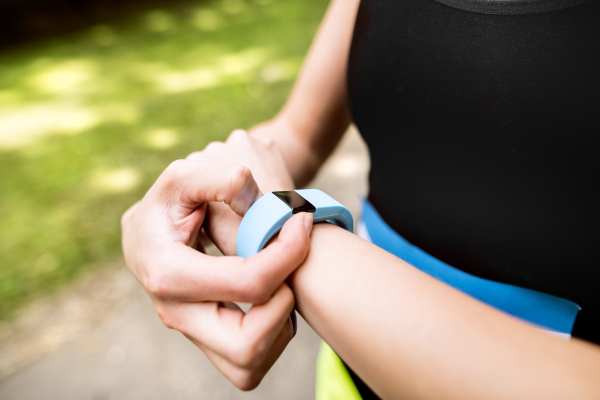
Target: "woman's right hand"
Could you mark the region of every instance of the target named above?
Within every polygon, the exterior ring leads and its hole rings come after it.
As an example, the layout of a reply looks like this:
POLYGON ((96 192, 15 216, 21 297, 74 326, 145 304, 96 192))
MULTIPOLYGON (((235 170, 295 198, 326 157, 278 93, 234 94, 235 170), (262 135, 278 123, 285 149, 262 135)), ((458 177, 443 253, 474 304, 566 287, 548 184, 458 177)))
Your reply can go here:
MULTIPOLYGON (((293 317, 294 295, 284 280, 305 260, 310 244, 309 236, 313 219, 304 213, 295 216, 286 222, 277 240, 266 249, 247 259, 233 256, 225 257, 212 257, 195 250, 197 239, 206 215, 208 202, 224 202, 236 213, 229 213, 239 219, 261 194, 249 170, 241 165, 179 159, 167 168, 143 198, 124 214, 122 220, 122 241, 126 263, 152 300, 162 321, 167 327, 181 332, 205 353, 220 371, 240 389, 247 390, 255 388, 282 352, 295 333, 293 317), (233 301, 252 303, 253 307, 245 314, 233 301)), ((222 220, 224 226, 236 226, 222 220)))

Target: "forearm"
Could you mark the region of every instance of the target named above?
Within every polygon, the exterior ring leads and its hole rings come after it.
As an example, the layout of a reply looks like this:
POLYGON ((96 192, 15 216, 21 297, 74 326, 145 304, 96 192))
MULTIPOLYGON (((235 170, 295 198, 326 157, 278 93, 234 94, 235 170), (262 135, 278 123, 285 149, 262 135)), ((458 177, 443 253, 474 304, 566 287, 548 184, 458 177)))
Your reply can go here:
POLYGON ((568 342, 551 336, 485 305, 432 278, 394 256, 351 234, 329 224, 318 224, 313 228, 311 250, 307 259, 290 280, 296 298, 298 310, 323 339, 383 398, 447 398, 476 399, 508 398, 512 399, 551 398, 600 398, 600 352, 597 347, 575 340, 568 342))
POLYGON ((251 131, 251 134, 268 137, 275 141, 282 152, 297 187, 305 185, 314 175, 320 166, 332 151, 347 128, 350 122, 346 97, 346 87, 345 83, 347 59, 359 0, 333 0, 327 12, 305 60, 302 70, 285 105, 272 122, 276 129, 262 129, 260 125, 251 131))

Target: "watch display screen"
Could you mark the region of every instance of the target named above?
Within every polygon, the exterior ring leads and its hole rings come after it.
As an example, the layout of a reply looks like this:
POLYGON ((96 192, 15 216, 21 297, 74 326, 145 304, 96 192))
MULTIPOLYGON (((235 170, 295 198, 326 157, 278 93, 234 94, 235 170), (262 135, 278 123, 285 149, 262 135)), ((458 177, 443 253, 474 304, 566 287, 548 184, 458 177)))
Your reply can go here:
POLYGON ((317 210, 312 204, 300 195, 294 191, 277 191, 272 193, 285 203, 292 209, 292 213, 294 214, 302 212, 309 212, 313 213, 317 210))

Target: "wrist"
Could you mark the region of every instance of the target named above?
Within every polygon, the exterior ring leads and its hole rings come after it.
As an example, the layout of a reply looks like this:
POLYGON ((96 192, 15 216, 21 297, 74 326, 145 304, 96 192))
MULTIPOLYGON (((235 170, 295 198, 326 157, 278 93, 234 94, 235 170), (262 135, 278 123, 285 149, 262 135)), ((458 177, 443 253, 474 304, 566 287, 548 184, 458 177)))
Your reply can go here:
POLYGON ((251 136, 258 138, 263 138, 273 141, 283 156, 286 165, 293 182, 294 188, 304 187, 311 180, 320 165, 315 157, 309 143, 304 139, 312 136, 307 133, 304 126, 298 126, 287 112, 282 111, 271 120, 258 125, 252 128, 249 132, 251 136))
POLYGON ((296 300, 296 307, 300 314, 308 321, 313 321, 312 317, 316 317, 315 321, 321 318, 316 316, 322 311, 321 306, 329 301, 323 294, 328 292, 327 287, 339 280, 336 271, 337 267, 332 257, 339 251, 352 251, 352 245, 348 246, 350 244, 356 245, 358 237, 337 226, 326 222, 314 223, 310 236, 310 251, 303 262, 287 279, 288 284, 294 293, 296 300))
POLYGON ((238 256, 248 258, 259 252, 265 245, 269 239, 282 229, 289 219, 293 219, 294 214, 309 212, 315 222, 328 221, 352 232, 353 228, 353 219, 349 210, 333 198, 322 191, 317 189, 304 189, 292 191, 279 191, 267 193, 253 204, 244 217, 238 231, 236 248, 238 256))

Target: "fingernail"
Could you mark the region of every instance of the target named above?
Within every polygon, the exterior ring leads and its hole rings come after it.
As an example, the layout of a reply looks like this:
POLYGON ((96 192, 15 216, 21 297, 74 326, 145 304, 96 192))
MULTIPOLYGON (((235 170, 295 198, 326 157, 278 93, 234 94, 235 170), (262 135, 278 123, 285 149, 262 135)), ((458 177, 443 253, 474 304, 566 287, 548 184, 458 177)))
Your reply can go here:
POLYGON ((312 213, 305 213, 304 218, 303 216, 305 230, 307 234, 310 234, 313 224, 313 217, 312 213))

